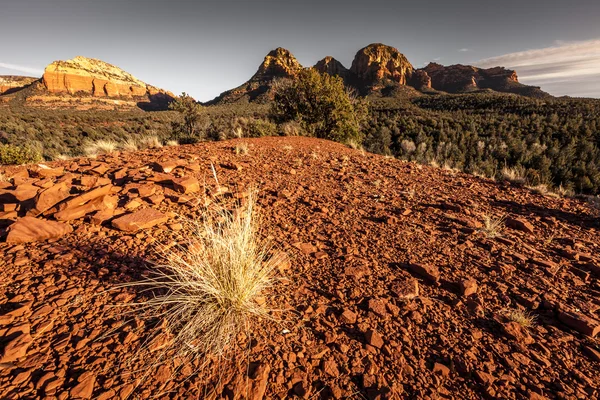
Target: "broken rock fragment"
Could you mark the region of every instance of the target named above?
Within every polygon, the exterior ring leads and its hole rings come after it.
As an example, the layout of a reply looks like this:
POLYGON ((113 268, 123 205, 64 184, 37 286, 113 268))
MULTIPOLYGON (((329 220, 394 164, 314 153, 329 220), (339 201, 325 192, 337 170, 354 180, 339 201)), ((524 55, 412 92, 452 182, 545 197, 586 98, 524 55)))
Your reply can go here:
POLYGON ((143 229, 149 228, 168 221, 168 217, 162 213, 152 208, 146 208, 120 217, 112 221, 112 226, 117 229, 129 232, 134 232, 143 229))
POLYGON ((61 237, 73 231, 70 225, 58 222, 42 220, 34 217, 27 216, 18 220, 8 228, 9 232, 6 241, 8 243, 20 243, 40 241, 48 239, 61 237))

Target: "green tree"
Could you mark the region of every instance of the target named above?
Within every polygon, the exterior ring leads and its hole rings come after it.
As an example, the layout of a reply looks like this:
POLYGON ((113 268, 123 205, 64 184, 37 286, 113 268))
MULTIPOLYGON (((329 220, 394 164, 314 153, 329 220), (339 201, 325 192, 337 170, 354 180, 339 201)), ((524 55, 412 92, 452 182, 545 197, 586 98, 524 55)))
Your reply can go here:
POLYGON ((182 118, 182 121, 173 121, 173 127, 175 138, 179 139, 184 138, 191 138, 196 136, 197 132, 197 126, 202 116, 202 106, 195 101, 196 100, 184 92, 178 98, 169 105, 169 109, 178 112, 182 118))
POLYGON ((272 112, 276 120, 281 123, 292 121, 296 121, 311 135, 321 138, 344 142, 362 143, 364 136, 362 130, 363 125, 366 121, 368 109, 365 101, 358 98, 348 91, 344 85, 342 78, 320 73, 312 68, 301 71, 295 79, 279 82, 275 87, 275 97, 272 112))

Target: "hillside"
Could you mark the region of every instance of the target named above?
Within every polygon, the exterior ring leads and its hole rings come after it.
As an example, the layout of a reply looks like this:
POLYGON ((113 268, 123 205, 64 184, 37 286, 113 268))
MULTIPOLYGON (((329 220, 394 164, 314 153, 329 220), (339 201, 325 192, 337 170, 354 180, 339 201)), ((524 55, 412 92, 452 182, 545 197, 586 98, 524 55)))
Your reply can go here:
POLYGON ((3 208, 0 271, 0 390, 6 398, 194 398, 462 398, 544 399, 549 398, 599 398, 600 385, 594 374, 600 366, 600 211, 577 199, 544 197, 525 188, 353 150, 333 142, 301 137, 269 137, 215 142, 49 163, 49 169, 35 166, 4 167, 0 202, 3 208), (237 340, 241 351, 230 361, 209 358, 205 367, 170 358, 153 359, 168 339, 159 322, 124 313, 122 306, 147 299, 151 293, 115 287, 141 278, 157 258, 156 247, 177 241, 183 217, 201 214, 197 199, 243 199, 251 186, 258 187, 263 235, 271 237, 279 249, 287 253, 291 261, 264 300, 281 312, 281 322, 268 322, 237 340), (481 229, 485 215, 504 220, 495 239, 487 236, 481 229), (517 310, 535 318, 529 328, 512 321, 517 310), (235 154, 234 147, 241 142, 248 143, 248 154, 235 154), (136 359, 145 344, 149 352, 147 360, 136 359), (222 189, 218 189, 210 165, 215 168, 222 189))

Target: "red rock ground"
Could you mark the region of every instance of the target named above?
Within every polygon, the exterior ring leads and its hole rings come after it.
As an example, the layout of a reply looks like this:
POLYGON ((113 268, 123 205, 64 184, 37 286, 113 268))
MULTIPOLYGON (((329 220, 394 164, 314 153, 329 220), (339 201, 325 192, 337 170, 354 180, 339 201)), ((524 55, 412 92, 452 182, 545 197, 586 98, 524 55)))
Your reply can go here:
POLYGON ((4 182, 0 197, 4 231, 0 262, 0 397, 4 399, 135 398, 495 398, 510 399, 599 398, 600 331, 600 213, 579 200, 548 198, 511 185, 350 150, 333 142, 302 138, 249 139, 249 154, 237 156, 232 149, 239 140, 177 147, 53 163, 51 171, 23 167, 4 170, 17 186, 4 182), (254 184, 260 190, 264 232, 292 258, 287 277, 266 296, 271 306, 294 309, 280 324, 266 324, 255 330, 250 346, 240 338, 244 350, 234 363, 223 362, 216 375, 209 367, 189 376, 195 365, 184 365, 179 374, 172 373, 179 361, 167 360, 146 371, 137 355, 148 337, 162 328, 113 306, 139 301, 149 294, 126 289, 109 290, 118 284, 139 279, 155 256, 156 243, 169 243, 180 226, 180 215, 192 215, 199 209, 192 204, 202 189, 215 190, 209 164, 214 163, 221 183, 237 193, 254 184), (484 214, 507 215, 506 226, 500 238, 488 239, 479 229, 484 214), (508 310, 527 310, 537 319, 529 330, 504 318, 508 310), (29 217, 54 223, 31 231, 22 216, 30 209, 29 217), (44 235, 63 236, 43 241, 44 235))

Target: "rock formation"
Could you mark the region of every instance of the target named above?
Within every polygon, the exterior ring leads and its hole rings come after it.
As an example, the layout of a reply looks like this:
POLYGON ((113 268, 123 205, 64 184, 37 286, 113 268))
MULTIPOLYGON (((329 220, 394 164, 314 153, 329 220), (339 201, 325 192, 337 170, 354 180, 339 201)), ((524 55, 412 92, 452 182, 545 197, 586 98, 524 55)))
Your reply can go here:
POLYGON ((518 80, 516 71, 500 67, 484 69, 468 65, 456 64, 458 65, 445 66, 435 63, 431 63, 419 71, 426 73, 431 79, 431 86, 437 90, 452 93, 462 93, 469 92, 481 89, 490 89, 495 91, 521 94, 529 96, 540 97, 547 96, 547 94, 536 87, 521 84, 518 80))
POLYGON ((42 80, 47 90, 51 93, 67 93, 72 95, 79 92, 98 97, 138 97, 145 96, 149 90, 148 85, 134 77, 130 74, 114 66, 102 61, 78 56, 71 60, 65 61, 56 61, 46 67, 42 80))
POLYGON ((268 100, 273 95, 271 90, 273 81, 279 78, 293 78, 303 67, 289 50, 280 47, 267 54, 255 74, 245 83, 238 87, 222 93, 222 94, 215 99, 209 102, 209 104, 228 103, 243 101, 250 101, 263 102, 268 100))
POLYGON ((330 75, 340 76, 345 79, 349 74, 351 72, 346 68, 337 60, 331 56, 327 56, 315 64, 314 67, 316 70, 322 73, 326 73, 330 75))
POLYGON ((358 51, 352 63, 350 70, 361 80, 368 84, 377 84, 385 80, 390 80, 402 85, 407 85, 415 69, 405 56, 396 49, 390 46, 379 43, 375 43, 367 46, 358 51))
POLYGON ((35 82, 38 78, 19 76, 0 76, 0 95, 8 94, 13 93, 35 82))

